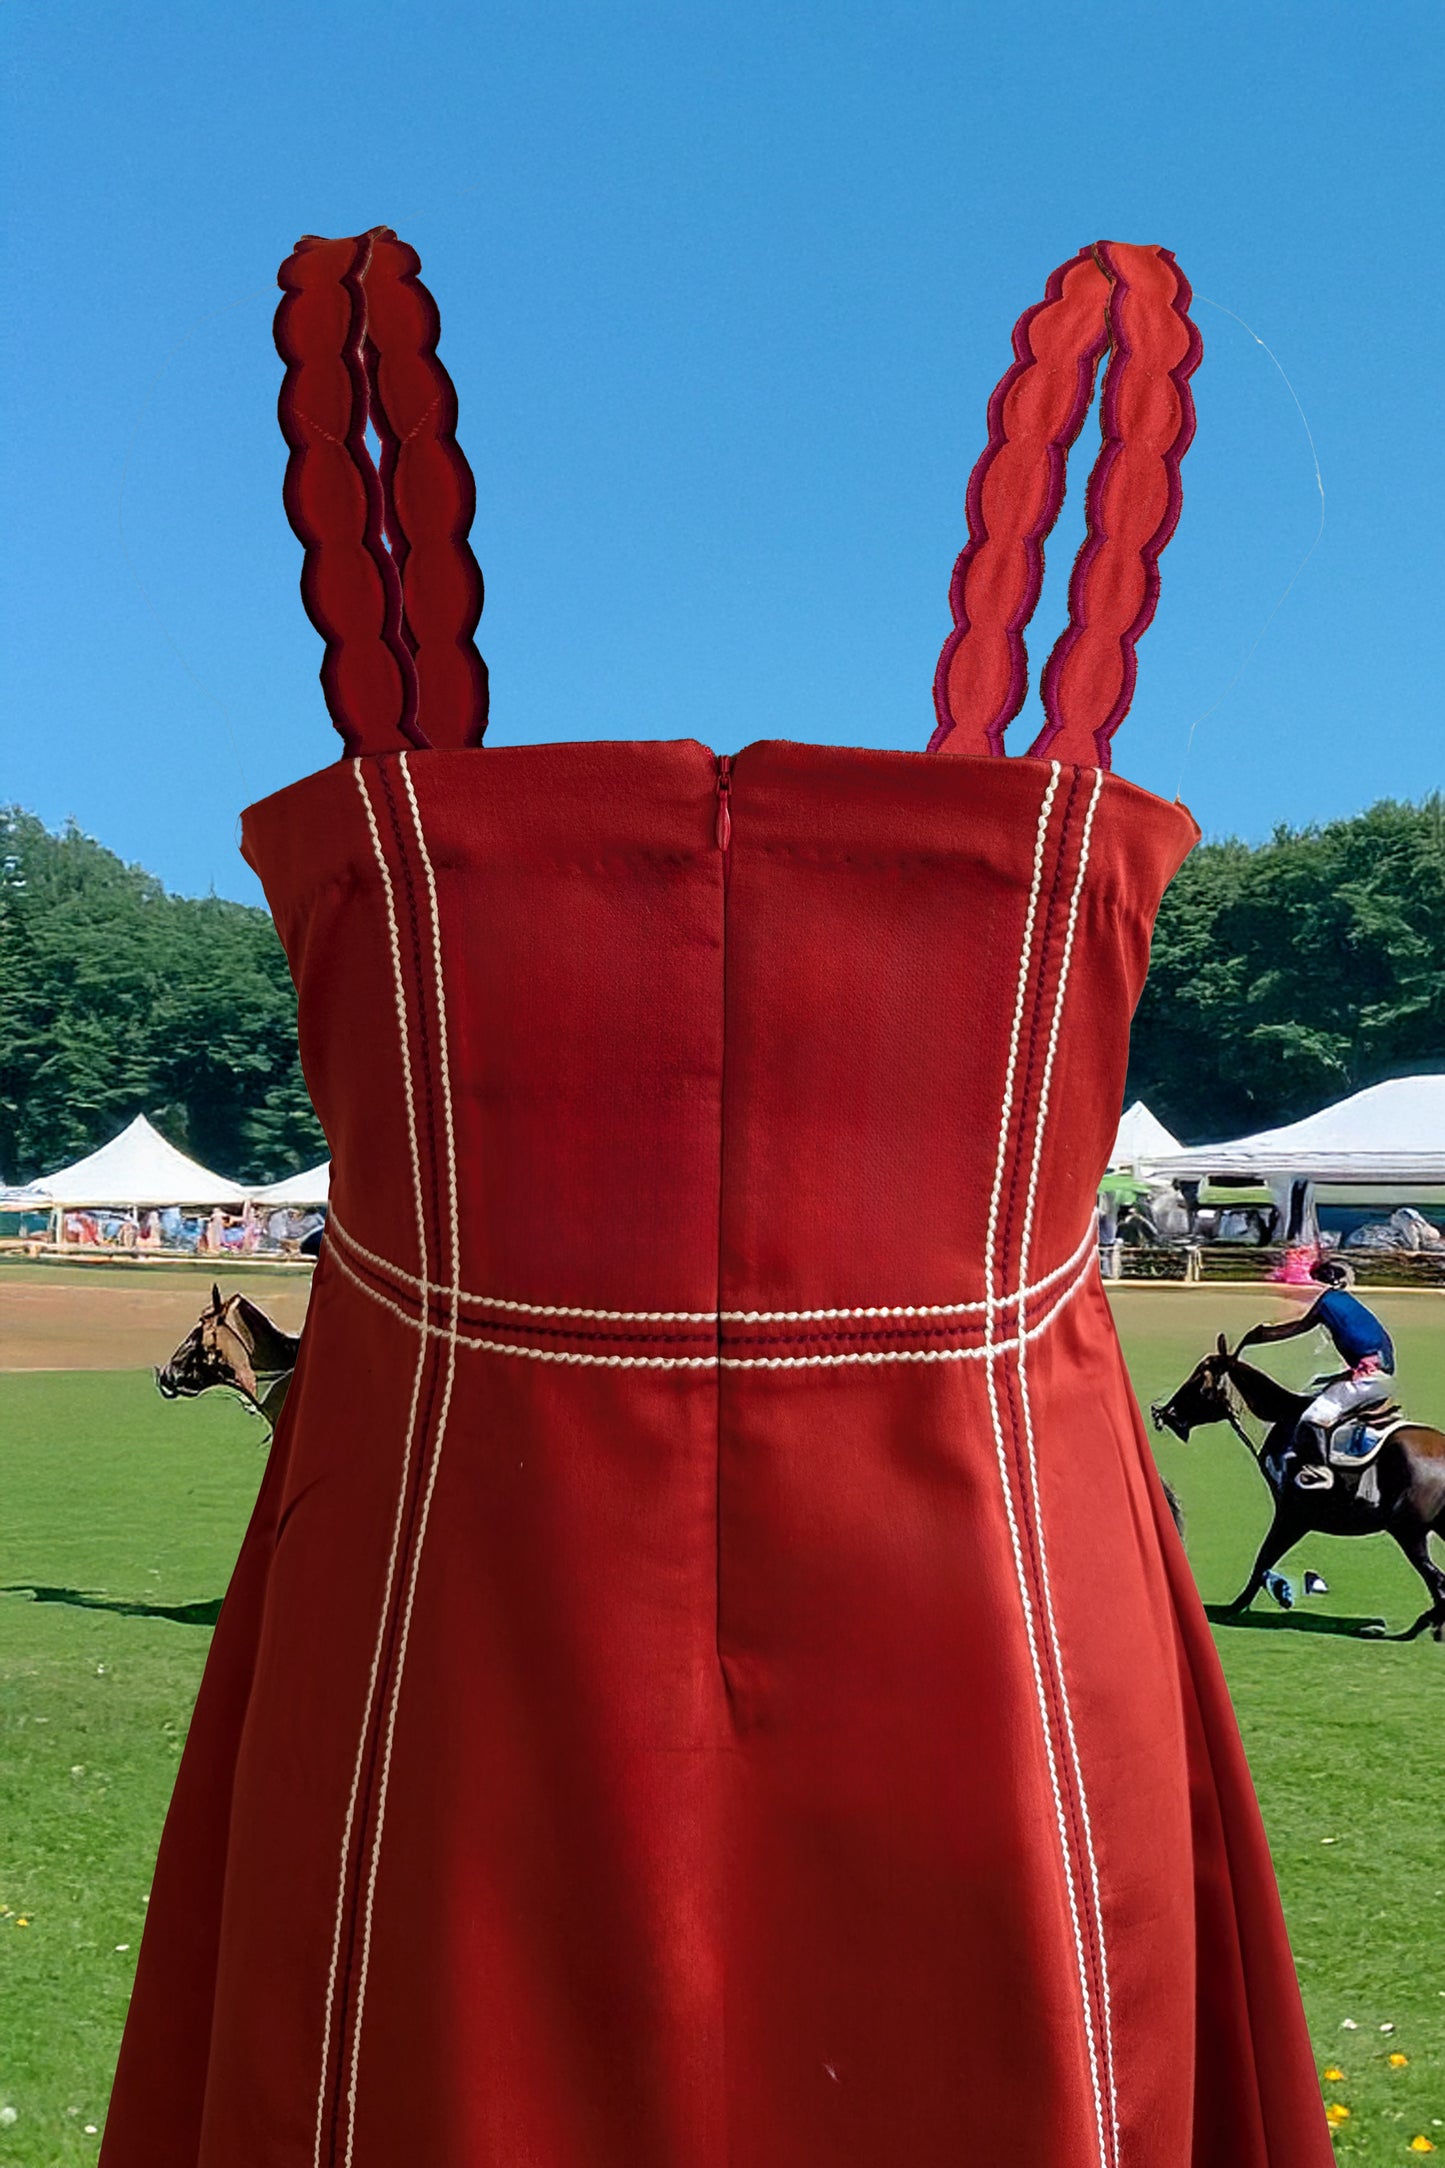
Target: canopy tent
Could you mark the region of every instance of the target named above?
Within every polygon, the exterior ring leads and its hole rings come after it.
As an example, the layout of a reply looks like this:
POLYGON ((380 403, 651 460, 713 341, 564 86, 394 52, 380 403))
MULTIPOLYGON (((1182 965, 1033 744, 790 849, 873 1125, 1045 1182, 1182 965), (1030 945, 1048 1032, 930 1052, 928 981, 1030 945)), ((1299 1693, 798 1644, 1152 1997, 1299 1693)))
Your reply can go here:
POLYGON ((1134 1102, 1122 1116, 1109 1162, 1109 1168, 1153 1166, 1162 1154, 1173 1154, 1182 1151, 1179 1142, 1153 1114, 1143 1100, 1134 1102))
POLYGON ((1126 1169, 1106 1172, 1099 1185, 1099 1195, 1119 1203, 1134 1203, 1149 1193, 1149 1183, 1130 1171, 1126 1169))
POLYGON ((140 1114, 111 1142, 65 1168, 9 1193, 9 1200, 42 1208, 117 1208, 220 1205, 240 1209, 246 1189, 199 1165, 175 1148, 140 1114))
POLYGON ((269 1208, 318 1206, 325 1205, 329 1199, 329 1161, 324 1161, 317 1166, 251 1192, 255 1205, 269 1208))
POLYGON ((1153 1162, 1156 1170, 1173 1178, 1259 1179, 1298 1182, 1343 1189, 1363 1202, 1371 1189, 1409 1201, 1445 1197, 1445 1074, 1395 1079, 1368 1088, 1305 1119, 1239 1139, 1162 1155, 1153 1162))
POLYGON ((1226 1207, 1244 1207, 1260 1204, 1266 1205, 1275 1201, 1273 1186, 1267 1182, 1255 1181, 1221 1182, 1206 1178, 1200 1185, 1198 1201, 1201 1206, 1226 1207))

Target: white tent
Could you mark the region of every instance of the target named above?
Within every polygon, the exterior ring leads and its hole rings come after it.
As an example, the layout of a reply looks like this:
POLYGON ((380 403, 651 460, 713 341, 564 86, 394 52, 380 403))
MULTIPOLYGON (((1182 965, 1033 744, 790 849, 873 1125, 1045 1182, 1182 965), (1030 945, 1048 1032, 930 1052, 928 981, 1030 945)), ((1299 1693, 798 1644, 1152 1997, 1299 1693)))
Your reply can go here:
POLYGON ((1109 1162, 1110 1168, 1153 1166, 1163 1154, 1178 1154, 1182 1149, 1179 1142, 1153 1114, 1143 1101, 1135 1101, 1122 1116, 1109 1162))
POLYGON ((317 1206, 325 1204, 329 1201, 329 1160, 315 1167, 251 1192, 255 1205, 271 1208, 317 1206))
POLYGON ((221 1205, 239 1209, 246 1193, 243 1185, 229 1181, 197 1164, 167 1142, 141 1113, 111 1142, 80 1160, 11 1193, 12 1199, 33 1202, 37 1207, 114 1208, 221 1205))
POLYGON ((1445 1201, 1445 1074, 1396 1079, 1366 1089, 1303 1120, 1235 1140, 1161 1155, 1154 1166, 1169 1177, 1214 1177, 1311 1182, 1323 1203, 1338 1189, 1359 1202, 1445 1201))

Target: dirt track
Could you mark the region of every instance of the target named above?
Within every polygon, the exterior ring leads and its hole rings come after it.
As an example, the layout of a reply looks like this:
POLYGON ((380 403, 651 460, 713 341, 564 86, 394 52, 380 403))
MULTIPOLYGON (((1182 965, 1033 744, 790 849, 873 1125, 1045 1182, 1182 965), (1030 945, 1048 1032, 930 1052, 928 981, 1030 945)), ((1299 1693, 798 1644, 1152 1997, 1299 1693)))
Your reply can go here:
MULTIPOLYGON (((151 1281, 134 1268, 15 1266, 0 1267, 0 1371, 147 1368, 166 1361, 209 1303, 211 1276, 198 1272, 166 1272, 151 1281)), ((310 1273, 271 1275, 228 1270, 223 1264, 215 1275, 225 1296, 241 1287, 285 1331, 296 1333, 304 1319, 310 1288, 310 1273)))

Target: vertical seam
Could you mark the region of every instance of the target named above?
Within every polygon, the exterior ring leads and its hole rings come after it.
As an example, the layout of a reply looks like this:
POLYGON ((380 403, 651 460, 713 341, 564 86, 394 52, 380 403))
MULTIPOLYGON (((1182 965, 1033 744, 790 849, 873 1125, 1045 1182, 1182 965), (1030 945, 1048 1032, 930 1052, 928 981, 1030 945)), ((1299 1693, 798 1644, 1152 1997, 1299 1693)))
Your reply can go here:
MULTIPOLYGON (((357 1941, 361 1907, 361 1881, 375 1847, 374 1807, 381 1740, 379 1718, 368 1739, 358 1855, 355 1866, 356 1887, 347 1934, 332 2116, 331 2157, 335 2160, 343 2101, 349 2118, 354 2120, 356 2035, 362 1984, 357 1968, 357 1941), (341 2050, 350 2037, 352 2044, 352 2074, 344 2095, 341 2050)), ((438 1145, 432 1078, 432 1053, 424 995, 417 901, 408 847, 390 780, 390 754, 378 761, 377 770, 390 821, 392 840, 403 883, 414 973, 413 985, 417 1044, 424 1090, 433 1229, 440 1227, 436 1161, 438 1145)), ((416 1460, 402 1493, 401 1539, 398 1564, 405 1573, 415 1540, 418 1496, 424 1478, 427 1441, 432 1437, 438 1370, 430 1364, 424 1378, 424 1392, 416 1434, 416 1460)), ((397 1657, 399 1617, 393 1602, 394 1582, 389 1586, 379 1690, 381 1701, 389 1702, 397 1657)), ((347 2161, 353 2145, 352 2120, 348 2120, 347 2161)), ((419 1209, 424 1212, 418 1171, 419 1209)))
MULTIPOLYGON (((422 1381, 428 1354, 426 1334, 419 1337, 395 1515, 366 1698, 343 1829, 337 1901, 325 2000, 313 2159, 315 2168, 321 2168, 332 2023, 336 1996, 349 1861, 367 1739, 371 1726, 402 1529, 422 1381)), ((352 767, 382 885, 391 960, 421 1274, 427 1277, 427 1248, 406 995, 394 891, 361 758, 355 758, 352 767)))
POLYGON ((1000 1128, 985 1241, 985 1317, 984 1364, 992 1432, 1056 1820, 1087 2034, 1101 2168, 1108 2168, 1093 2045, 1088 1968, 1080 1930, 1074 1872, 1031 1599, 1019 1532, 999 1402, 997 1366, 1007 1352, 995 1349, 995 1321, 1000 1299, 995 1290, 999 1210, 1009 1154, 1020 1039, 1033 958, 1035 928, 1042 886, 1049 821, 1062 767, 1055 759, 1040 808, 1036 833, 1031 883, 1023 933, 1000 1114, 1000 1128))
MULTIPOLYGON (((1032 1119, 1033 1147, 1037 1151, 1044 1122, 1042 1087, 1035 1091, 1035 1074, 1041 1050, 1048 1061, 1044 1022, 1053 930, 1065 884, 1070 825, 1081 781, 1075 768, 1061 822, 1057 855, 1041 932, 1040 960, 1028 1030, 1028 1053, 1020 1109, 1018 1149, 1012 1167, 1003 1243, 1003 1272, 1006 1280, 1018 1207, 1026 1135, 1032 1119)), ((1107 2150, 1095 2018, 1095 1997, 1098 1957, 1095 1917, 1087 1902, 1080 1913, 1083 1849, 1075 1767, 1056 1792, 1062 1832, 1066 1832, 1066 1888, 1079 1963, 1085 2039, 1102 2158, 1107 2150)), ((1006 1373, 1005 1403, 1014 1465, 1018 1476, 1031 1583, 1041 1606, 1049 1600, 1036 1497, 1026 1500, 1023 1481, 1031 1412, 1024 1409, 1024 1381, 1006 1373)), ((1061 1744, 1068 1724, 1056 1644, 1052 1638, 1043 1676, 1052 1741, 1056 1734, 1061 1744)), ((1050 1026, 1057 1020, 1064 961, 1061 949, 1050 1026)), ((1077 879, 1084 841, 1074 868, 1077 879)), ((1020 1263, 1020 1284, 1027 1283, 1020 1263)))
MULTIPOLYGON (((1017 1346, 1016 1370, 1027 1457, 1039 1580, 1057 1684, 1057 1701, 1062 1712, 1086 1852, 1092 1901, 1091 1931, 1096 1947, 1104 2070, 1108 2088, 1112 2156, 1117 2162, 1119 2137, 1108 1968, 1096 1858, 1080 1755, 1073 1723, 1050 1588, 1031 1403, 1026 1371, 1027 1347, 1022 1335, 1017 1346)), ((1027 1284, 1033 1223, 1052 1082, 1081 901, 1089 861, 1094 820, 1103 785, 1104 771, 1097 770, 1085 817, 1059 969, 1038 1104, 1018 1270, 1021 1284, 1027 1284)))
MULTIPOLYGON (((1034 982, 1032 1007, 1026 1031, 1027 1055, 1019 1107, 1019 1135, 1009 1176, 1007 1201, 1002 1230, 1001 1276, 1007 1285, 1017 1219, 1025 1140, 1031 1120, 1035 1137, 1038 1130, 1038 1110, 1034 1088, 1035 1070, 1043 1038, 1042 1024, 1049 967, 1051 936, 1064 875, 1079 776, 1072 776, 1060 823, 1058 845, 1047 901, 1043 909, 1038 972, 1034 982)), ((1019 1286, 1027 1284, 1020 1275, 1019 1286)))
POLYGON ((403 751, 399 761, 426 880, 432 926, 432 942, 445 1129, 447 1144, 448 1200, 452 1269, 450 1293, 455 1303, 460 1303, 460 1244, 457 1163, 454 1145, 453 1103, 438 894, 432 860, 428 852, 410 768, 410 755, 403 751))
MULTIPOLYGON (((403 751, 398 757, 426 882, 432 934, 432 961, 438 1040, 438 1064, 442 1080, 450 1230, 450 1296, 445 1380, 414 1544, 411 1553, 386 1719, 385 1736, 363 1916, 362 1943, 352 2035, 348 2098, 346 2164, 352 2168, 361 2036, 371 1943, 372 1924, 397 1719, 416 1592, 436 1482, 447 1431, 456 1370, 460 1289, 460 1266, 456 1158, 438 898, 434 871, 409 770, 409 755, 403 751)), ((434 1152, 432 1162, 434 1186, 436 1170, 434 1152)))
MULTIPOLYGON (((433 1096, 431 1064, 421 992, 424 983, 420 931, 420 916, 409 857, 403 839, 402 825, 387 763, 383 763, 378 772, 391 817, 402 878, 405 885, 410 929, 414 983, 417 990, 417 1017, 419 1041, 422 1053, 422 1077, 425 1093, 428 1136, 432 1146, 428 1161, 433 1227, 439 1229, 442 1225, 435 1144, 438 1132, 433 1096)), ((405 763, 406 753, 391 756, 401 763, 405 763)))

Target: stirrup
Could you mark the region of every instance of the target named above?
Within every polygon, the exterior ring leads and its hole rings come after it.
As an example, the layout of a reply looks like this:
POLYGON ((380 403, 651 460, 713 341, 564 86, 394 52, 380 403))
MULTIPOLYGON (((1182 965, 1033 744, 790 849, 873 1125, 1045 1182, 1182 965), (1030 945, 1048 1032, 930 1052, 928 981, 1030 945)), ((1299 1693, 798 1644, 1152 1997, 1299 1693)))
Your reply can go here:
POLYGON ((1296 1469, 1294 1478, 1297 1488, 1324 1488, 1332 1486, 1335 1479, 1334 1470, 1331 1466, 1314 1463, 1303 1463, 1296 1469))

